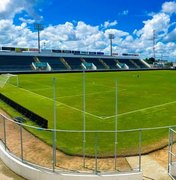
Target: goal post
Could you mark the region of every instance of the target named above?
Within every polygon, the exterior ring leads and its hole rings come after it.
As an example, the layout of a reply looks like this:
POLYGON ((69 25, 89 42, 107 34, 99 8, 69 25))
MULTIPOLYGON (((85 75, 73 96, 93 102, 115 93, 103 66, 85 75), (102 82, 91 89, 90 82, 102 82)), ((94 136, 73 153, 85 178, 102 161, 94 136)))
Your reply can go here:
POLYGON ((6 84, 7 83, 13 84, 14 85, 18 87, 19 87, 19 80, 18 75, 10 74, 1 74, 0 77, 0 88, 3 88, 6 84))

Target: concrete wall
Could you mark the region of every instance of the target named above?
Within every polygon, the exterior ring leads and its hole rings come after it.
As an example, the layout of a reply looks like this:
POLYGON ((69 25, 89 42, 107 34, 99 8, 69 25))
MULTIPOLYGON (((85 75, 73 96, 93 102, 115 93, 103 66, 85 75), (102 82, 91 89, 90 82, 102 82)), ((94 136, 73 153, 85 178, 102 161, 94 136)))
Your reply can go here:
POLYGON ((13 171, 17 174, 25 178, 25 179, 34 180, 79 180, 96 180, 100 179, 105 180, 142 180, 142 172, 137 172, 131 173, 125 174, 127 173, 113 174, 99 175, 75 173, 71 173, 59 172, 53 173, 52 171, 48 171, 44 169, 41 169, 33 167, 23 163, 10 155, 7 150, 6 152, 4 146, 4 145, 0 140, 0 157, 5 164, 13 171))
POLYGON ((169 171, 170 175, 176 177, 176 163, 172 163, 172 166, 170 163, 169 167, 169 171))

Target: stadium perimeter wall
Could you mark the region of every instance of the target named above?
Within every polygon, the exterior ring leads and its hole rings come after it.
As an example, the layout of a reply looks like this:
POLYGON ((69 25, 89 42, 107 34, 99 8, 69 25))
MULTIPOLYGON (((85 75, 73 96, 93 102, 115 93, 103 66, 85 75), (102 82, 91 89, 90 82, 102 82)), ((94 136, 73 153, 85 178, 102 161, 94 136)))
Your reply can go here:
POLYGON ((170 71, 174 70, 175 71, 176 69, 169 69, 171 68, 167 69, 169 68, 163 69, 164 68, 158 69, 151 69, 145 68, 147 69, 118 69, 102 70, 56 70, 48 71, 44 70, 40 71, 31 71, 33 70, 29 71, 0 71, 0 74, 8 74, 6 73, 15 74, 45 74, 60 73, 82 73, 84 71, 87 73, 105 72, 122 72, 137 71, 155 71, 168 70, 172 70, 170 71))
POLYGON ((26 117, 35 122, 37 123, 35 124, 37 124, 43 128, 48 128, 48 121, 40 116, 29 110, 15 102, 7 97, 1 93, 0 94, 0 100, 4 101, 7 104, 16 110, 20 113, 24 115, 26 117))
POLYGON ((37 168, 28 164, 24 163, 11 155, 5 147, 1 140, 0 143, 0 157, 5 164, 13 171, 17 174, 25 178, 25 179, 38 180, 42 180, 40 179, 47 180, 51 180, 49 179, 56 180, 83 180, 81 179, 88 180, 95 180, 99 179, 106 180, 142 180, 142 172, 125 173, 111 174, 102 174, 104 175, 94 174, 71 173, 61 172, 54 172, 40 168, 37 168))

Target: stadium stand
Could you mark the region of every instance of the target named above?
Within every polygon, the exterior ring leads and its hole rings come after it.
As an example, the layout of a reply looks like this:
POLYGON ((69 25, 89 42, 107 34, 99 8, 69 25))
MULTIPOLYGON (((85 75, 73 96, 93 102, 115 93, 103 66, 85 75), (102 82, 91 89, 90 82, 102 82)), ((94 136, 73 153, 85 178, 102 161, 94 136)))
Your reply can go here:
POLYGON ((150 68, 150 66, 142 60, 141 60, 139 56, 126 55, 116 56, 110 56, 102 54, 98 54, 94 52, 88 53, 78 51, 80 54, 75 54, 76 51, 73 53, 66 52, 64 53, 57 50, 57 53, 52 52, 48 53, 48 51, 44 53, 44 52, 40 53, 31 51, 27 51, 23 52, 24 51, 17 52, 9 50, 8 51, 0 50, 0 72, 29 71, 42 71, 72 71, 70 70, 81 71, 82 69, 91 70, 109 70, 132 69, 143 69, 150 68))
POLYGON ((117 63, 117 61, 116 63, 114 59, 102 58, 102 59, 110 68, 111 69, 118 69, 120 68, 116 65, 117 63))
POLYGON ((0 70, 3 71, 19 71, 17 70, 25 71, 32 70, 31 66, 33 61, 34 61, 33 57, 31 56, 0 56, 0 70))
POLYGON ((98 58, 84 58, 84 60, 88 63, 92 63, 97 67, 95 68, 102 70, 107 68, 100 62, 98 58))
POLYGON ((51 69, 50 65, 46 62, 35 62, 31 64, 33 65, 32 66, 34 70, 46 70, 51 71, 51 69))
POLYGON ((135 59, 133 60, 139 67, 140 68, 144 69, 148 68, 140 59, 135 59))
POLYGON ((39 61, 42 62, 49 62, 47 63, 51 66, 52 70, 66 70, 67 69, 65 65, 62 63, 58 57, 38 57, 39 61))
POLYGON ((137 69, 136 65, 129 60, 131 59, 118 59, 118 62, 124 64, 126 64, 129 68, 130 69, 137 69))
POLYGON ((81 70, 82 69, 81 62, 82 64, 81 58, 69 57, 64 57, 65 60, 68 64, 73 70, 81 70))
POLYGON ((106 69, 110 69, 110 68, 107 64, 106 62, 105 62, 101 59, 98 60, 103 64, 106 69))

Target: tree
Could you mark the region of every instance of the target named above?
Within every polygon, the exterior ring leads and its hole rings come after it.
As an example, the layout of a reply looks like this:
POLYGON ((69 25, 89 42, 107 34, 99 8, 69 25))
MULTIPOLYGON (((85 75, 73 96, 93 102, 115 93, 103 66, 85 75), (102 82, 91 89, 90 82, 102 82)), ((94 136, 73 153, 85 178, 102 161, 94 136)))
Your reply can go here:
POLYGON ((148 59, 147 57, 145 60, 148 64, 153 64, 155 61, 156 60, 152 57, 148 59))

